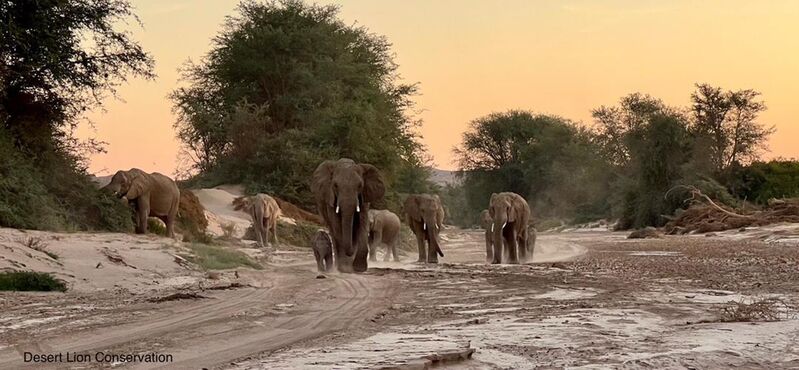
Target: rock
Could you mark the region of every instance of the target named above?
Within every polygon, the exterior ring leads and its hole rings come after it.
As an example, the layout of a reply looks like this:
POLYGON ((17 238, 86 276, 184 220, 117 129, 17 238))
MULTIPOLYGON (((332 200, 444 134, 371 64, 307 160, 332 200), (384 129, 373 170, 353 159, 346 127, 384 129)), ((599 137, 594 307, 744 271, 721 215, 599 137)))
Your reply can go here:
POLYGON ((323 274, 318 274, 316 277, 316 279, 326 279, 326 276, 323 274))
POLYGON ((661 238, 662 234, 656 229, 652 227, 647 227, 645 228, 636 230, 629 234, 627 238, 630 239, 640 239, 657 238, 661 238))

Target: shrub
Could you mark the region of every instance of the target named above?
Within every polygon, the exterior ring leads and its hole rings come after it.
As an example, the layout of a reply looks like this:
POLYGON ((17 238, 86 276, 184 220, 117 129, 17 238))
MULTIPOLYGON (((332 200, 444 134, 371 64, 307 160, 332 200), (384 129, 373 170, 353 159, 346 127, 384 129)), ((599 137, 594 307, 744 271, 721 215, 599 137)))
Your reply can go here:
POLYGON ((67 288, 64 282, 46 273, 27 271, 12 271, 10 272, 0 272, 0 291, 56 291, 65 292, 67 288))
POLYGON ((165 226, 163 222, 156 218, 148 218, 148 232, 156 235, 163 236, 167 236, 167 231, 165 226))
POLYGON ((263 267, 244 253, 221 246, 206 244, 190 243, 191 254, 181 254, 182 257, 199 266, 205 270, 217 270, 230 269, 242 266, 250 267, 254 269, 260 269, 263 267))

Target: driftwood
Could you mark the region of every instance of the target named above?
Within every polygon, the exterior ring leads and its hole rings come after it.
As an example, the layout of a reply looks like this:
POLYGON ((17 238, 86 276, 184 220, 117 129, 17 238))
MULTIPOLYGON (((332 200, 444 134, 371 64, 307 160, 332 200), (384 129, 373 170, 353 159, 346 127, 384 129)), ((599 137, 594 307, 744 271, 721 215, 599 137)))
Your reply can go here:
POLYGON ((680 188, 688 190, 692 196, 685 201, 692 204, 685 210, 670 218, 665 227, 665 231, 670 234, 682 234, 692 232, 704 233, 735 229, 750 226, 760 226, 782 222, 799 222, 799 199, 790 199, 770 200, 767 208, 744 214, 735 210, 730 210, 720 205, 696 188, 691 186, 680 185, 671 189, 665 194, 666 198, 674 190, 680 188))

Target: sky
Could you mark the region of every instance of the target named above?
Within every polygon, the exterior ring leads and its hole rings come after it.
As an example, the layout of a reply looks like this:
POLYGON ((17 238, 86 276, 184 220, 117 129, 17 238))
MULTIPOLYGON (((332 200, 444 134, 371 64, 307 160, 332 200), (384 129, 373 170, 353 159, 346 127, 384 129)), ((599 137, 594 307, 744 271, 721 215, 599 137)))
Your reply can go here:
MULTIPOLYGON (((403 81, 419 83, 420 93, 415 99, 423 124, 418 130, 437 168, 454 169, 452 150, 471 120, 495 112, 516 108, 558 115, 590 125, 590 109, 616 103, 622 96, 634 92, 648 93, 675 107, 687 105, 695 83, 707 83, 727 89, 756 89, 768 106, 760 121, 777 128, 765 157, 799 158, 799 21, 799 1, 669 1, 623 0, 612 1, 450 0, 345 0, 316 2, 322 4, 339 3, 344 22, 365 26, 372 32, 386 36, 392 45, 403 81)), ((155 81, 132 80, 118 88, 118 98, 108 100, 103 108, 88 115, 94 126, 82 125, 78 136, 95 138, 107 142, 107 153, 91 156, 90 171, 101 175, 133 167, 171 175, 175 172, 180 144, 175 137, 175 117, 168 94, 181 84, 178 70, 187 60, 198 61, 207 53, 226 16, 235 14, 237 0, 132 0, 144 27, 129 27, 138 41, 156 59, 155 81)))

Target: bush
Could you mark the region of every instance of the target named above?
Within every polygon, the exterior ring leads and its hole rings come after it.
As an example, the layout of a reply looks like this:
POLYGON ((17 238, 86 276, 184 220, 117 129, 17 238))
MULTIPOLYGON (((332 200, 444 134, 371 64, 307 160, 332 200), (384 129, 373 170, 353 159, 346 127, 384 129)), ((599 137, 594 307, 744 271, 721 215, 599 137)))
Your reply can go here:
POLYGON ((210 237, 207 233, 208 220, 205 215, 205 211, 197 196, 188 189, 180 189, 180 195, 179 212, 176 224, 177 231, 183 235, 184 242, 209 242, 210 237))
MULTIPOLYGON (((297 220, 295 225, 287 223, 279 222, 277 226, 277 231, 280 242, 295 246, 304 247, 310 247, 310 241, 318 229, 322 227, 322 226, 312 223, 297 220)), ((272 237, 270 234, 270 241, 272 237)))
POLYGON ((167 236, 167 232, 165 224, 160 220, 156 218, 151 217, 147 219, 148 228, 148 232, 156 235, 163 236, 167 236))
POLYGON ((64 231, 80 230, 129 231, 133 229, 130 210, 112 195, 97 189, 84 171, 75 169, 76 163, 69 158, 51 155, 37 161, 39 165, 35 166, 33 161, 16 149, 4 131, 0 129, 0 180, 0 226, 25 229, 64 231))
POLYGON ((192 243, 189 246, 193 254, 181 254, 182 257, 191 262, 196 264, 206 270, 219 270, 230 269, 243 266, 261 270, 262 266, 243 253, 238 251, 232 250, 222 246, 196 243, 192 243))
POLYGON ((0 272, 0 291, 54 291, 65 292, 67 288, 64 282, 46 273, 26 271, 12 271, 10 272, 0 272))

